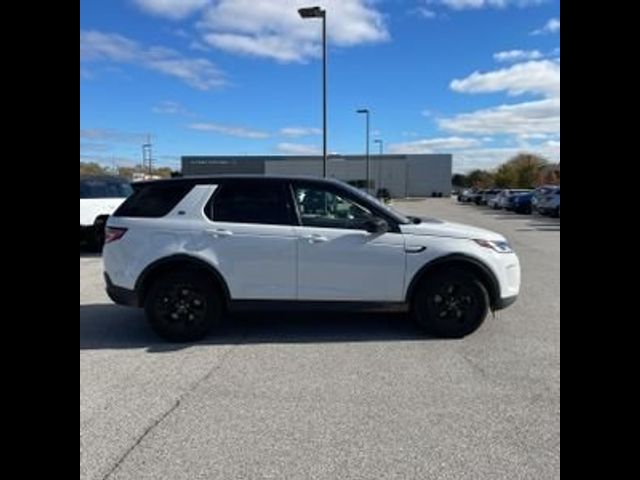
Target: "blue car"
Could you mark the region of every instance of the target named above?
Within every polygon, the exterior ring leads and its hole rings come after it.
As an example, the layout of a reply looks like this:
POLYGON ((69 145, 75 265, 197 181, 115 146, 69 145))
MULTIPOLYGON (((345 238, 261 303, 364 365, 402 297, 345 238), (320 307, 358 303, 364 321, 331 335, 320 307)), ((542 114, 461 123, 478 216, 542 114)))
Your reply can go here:
POLYGON ((506 209, 517 213, 528 214, 532 213, 532 200, 534 195, 533 191, 528 193, 525 193, 513 195, 508 198, 508 203, 506 209))

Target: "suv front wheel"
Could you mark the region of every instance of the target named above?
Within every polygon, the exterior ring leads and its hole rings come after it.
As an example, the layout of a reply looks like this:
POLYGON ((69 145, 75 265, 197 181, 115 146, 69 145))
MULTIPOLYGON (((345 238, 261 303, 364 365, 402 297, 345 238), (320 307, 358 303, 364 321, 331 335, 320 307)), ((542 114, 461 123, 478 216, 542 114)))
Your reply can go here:
POLYGON ((412 304, 412 312, 416 321, 427 333, 446 338, 461 338, 477 330, 483 322, 489 312, 489 296, 485 287, 479 279, 470 273, 463 270, 452 270, 430 276, 422 282, 414 296, 412 304))
POLYGON ((222 312, 222 301, 215 284, 203 273, 186 271, 166 274, 155 280, 151 286, 145 300, 145 312, 152 329, 163 339, 174 342, 186 342, 198 340, 204 338, 214 325, 220 323, 222 312))

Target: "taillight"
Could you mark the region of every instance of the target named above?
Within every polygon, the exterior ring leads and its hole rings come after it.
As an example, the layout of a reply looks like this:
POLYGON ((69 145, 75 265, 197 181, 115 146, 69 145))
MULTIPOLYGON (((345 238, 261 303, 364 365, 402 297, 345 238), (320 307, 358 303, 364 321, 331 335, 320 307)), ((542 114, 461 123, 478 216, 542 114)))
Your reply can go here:
POLYGON ((110 227, 105 228, 105 244, 107 244, 118 240, 123 237, 127 230, 126 228, 110 227))

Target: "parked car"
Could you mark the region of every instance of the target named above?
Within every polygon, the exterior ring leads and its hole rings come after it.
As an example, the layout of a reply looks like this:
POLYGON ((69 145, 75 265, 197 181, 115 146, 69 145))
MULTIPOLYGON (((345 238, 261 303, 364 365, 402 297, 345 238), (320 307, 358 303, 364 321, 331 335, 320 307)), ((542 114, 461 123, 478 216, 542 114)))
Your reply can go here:
POLYGON ((516 212, 516 213, 529 214, 532 212, 532 204, 533 192, 529 192, 527 193, 517 194, 509 196, 507 206, 505 207, 507 211, 508 210, 516 212))
POLYGON ((391 195, 388 189, 386 188, 379 188, 376 193, 376 197, 386 203, 390 201, 391 197, 391 195))
POLYGON ((128 180, 124 178, 113 176, 80 176, 80 241, 89 243, 96 248, 102 247, 104 239, 104 227, 106 218, 116 210, 133 191, 128 180))
POLYGON ((540 201, 547 195, 559 187, 555 185, 545 185, 537 187, 533 192, 532 205, 532 211, 537 213, 537 208, 540 201))
POLYGON ((507 207, 509 198, 514 195, 524 193, 532 191, 528 189, 504 189, 497 194, 494 198, 492 198, 488 204, 491 207, 495 209, 504 209, 507 207))
POLYGON ((460 202, 464 203, 471 202, 473 198, 476 193, 476 189, 464 189, 458 194, 457 199, 460 202))
POLYGON ((402 215, 371 196, 334 179, 259 176, 184 177, 183 178, 133 184, 134 192, 108 220, 103 258, 107 293, 115 303, 144 308, 152 329, 168 341, 189 341, 199 339, 220 322, 224 309, 302 306, 306 308, 381 305, 408 306, 417 323, 433 335, 459 338, 479 328, 490 310, 502 309, 515 301, 520 287, 520 260, 502 235, 475 227, 402 215))
POLYGON ((496 189, 496 193, 488 198, 486 204, 489 208, 496 209, 498 208, 498 201, 501 195, 504 191, 505 190, 500 189, 496 189))
POLYGON ((502 190, 498 189, 491 189, 487 190, 484 190, 478 202, 476 202, 480 205, 488 205, 488 202, 497 195, 502 190))
POLYGON ((560 187, 553 189, 543 197, 539 201, 537 205, 537 210, 540 214, 544 215, 548 215, 554 217, 560 217, 560 187))
POLYGON ((489 190, 478 190, 478 191, 471 195, 470 197, 471 201, 477 205, 481 205, 483 195, 489 190))

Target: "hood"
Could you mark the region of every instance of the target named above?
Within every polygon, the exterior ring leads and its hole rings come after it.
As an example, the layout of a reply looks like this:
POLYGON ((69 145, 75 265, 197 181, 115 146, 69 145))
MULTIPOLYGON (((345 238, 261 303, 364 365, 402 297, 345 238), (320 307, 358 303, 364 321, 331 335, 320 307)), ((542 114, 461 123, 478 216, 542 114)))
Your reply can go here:
POLYGON ((400 225, 401 232, 407 234, 446 237, 464 239, 478 239, 503 241, 506 239, 501 235, 492 231, 463 224, 448 222, 440 220, 428 218, 423 218, 420 224, 406 224, 400 225))

